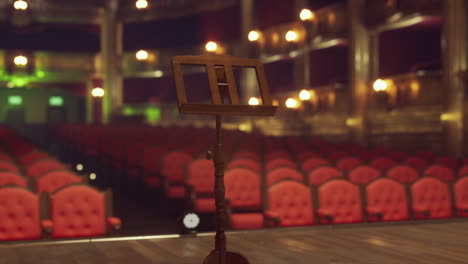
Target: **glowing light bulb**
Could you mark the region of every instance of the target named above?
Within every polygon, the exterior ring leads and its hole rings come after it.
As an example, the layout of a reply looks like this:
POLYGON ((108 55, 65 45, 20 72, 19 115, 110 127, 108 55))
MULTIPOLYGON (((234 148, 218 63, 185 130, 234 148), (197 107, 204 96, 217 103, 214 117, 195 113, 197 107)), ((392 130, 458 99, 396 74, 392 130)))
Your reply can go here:
POLYGON ((136 8, 139 9, 144 9, 148 7, 148 3, 147 0, 137 0, 135 3, 136 8))
POLYGON ((381 91, 385 91, 387 88, 387 82, 381 79, 377 79, 373 84, 373 87, 374 91, 378 92, 381 91))
POLYGON ((286 107, 289 108, 297 108, 299 105, 296 99, 290 98, 288 98, 285 103, 286 107))
POLYGON ((19 55, 14 58, 14 64, 18 66, 26 66, 28 62, 28 61, 27 57, 23 56, 24 55, 19 55))
POLYGON ((164 72, 160 70, 156 70, 155 72, 155 76, 156 78, 160 78, 160 77, 164 76, 164 72))
POLYGON ((99 87, 97 87, 93 89, 92 92, 91 91, 93 97, 103 97, 105 93, 104 91, 105 90, 99 87))
POLYGON ((206 43, 205 47, 206 51, 211 52, 215 52, 218 48, 218 46, 216 42, 210 41, 206 43))
POLYGON ((249 105, 259 105, 260 103, 259 99, 255 97, 251 97, 248 102, 249 105))
POLYGON ((315 15, 311 10, 307 9, 302 9, 299 15, 299 16, 302 21, 306 21, 313 20, 315 17, 315 15))
POLYGON ((147 60, 149 56, 149 53, 145 50, 140 50, 138 51, 137 51, 135 55, 137 60, 143 61, 141 60, 147 60))
POLYGON ((95 180, 97 177, 96 173, 92 173, 89 175, 89 179, 91 180, 95 180))
POLYGON ((305 101, 311 99, 311 94, 310 92, 306 90, 302 90, 299 94, 299 99, 303 101, 305 101))
POLYGON ((248 35, 248 40, 252 42, 257 41, 260 37, 260 35, 258 31, 252 30, 254 31, 250 31, 248 35))
POLYGON ((28 3, 26 1, 22 0, 18 0, 14 2, 13 7, 17 10, 26 10, 28 7, 28 3))
POLYGON ((298 39, 298 35, 295 31, 291 31, 291 30, 287 32, 285 36, 286 41, 291 42, 296 41, 298 39))
POLYGON ((81 164, 77 164, 76 166, 76 170, 78 171, 82 171, 84 168, 85 167, 81 164))

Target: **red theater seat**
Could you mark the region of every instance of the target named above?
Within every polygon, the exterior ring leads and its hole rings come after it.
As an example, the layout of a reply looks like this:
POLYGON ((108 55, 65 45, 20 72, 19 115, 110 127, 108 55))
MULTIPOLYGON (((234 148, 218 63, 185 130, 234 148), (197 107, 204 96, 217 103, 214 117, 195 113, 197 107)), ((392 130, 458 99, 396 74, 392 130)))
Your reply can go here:
POLYGON ((378 157, 370 162, 369 164, 370 166, 379 170, 384 171, 389 169, 397 164, 395 161, 389 158, 385 157, 378 157))
POLYGON ((271 160, 270 160, 266 163, 265 168, 266 172, 268 172, 274 169, 281 167, 287 167, 295 169, 297 167, 296 163, 288 158, 276 158, 271 160))
POLYGON ((455 172, 451 169, 442 165, 432 165, 427 168, 424 172, 424 176, 431 176, 442 180, 446 182, 449 182, 455 180, 455 172))
POLYGON ((0 161, 13 162, 13 158, 9 155, 7 153, 3 152, 0 149, 0 161))
POLYGON ((302 182, 304 181, 304 177, 302 173, 299 171, 295 169, 288 167, 280 167, 267 172, 266 177, 266 181, 268 186, 269 186, 282 180, 287 179, 296 180, 294 181, 302 182))
POLYGON ((403 165, 399 165, 394 167, 387 171, 386 175, 388 177, 398 181, 402 183, 411 183, 418 179, 420 175, 418 171, 415 169, 409 166, 403 165))
POLYGON ((54 171, 48 172, 37 178, 36 179, 36 192, 39 193, 44 192, 51 193, 65 186, 76 183, 79 183, 83 181, 79 176, 69 171, 63 170, 56 170, 54 171))
POLYGON ((408 202, 404 186, 400 183, 394 180, 386 178, 380 178, 365 186, 366 192, 366 198, 367 204, 366 211, 369 221, 395 221, 406 220, 409 218, 408 209, 408 202))
POLYGON ((439 157, 434 160, 434 163, 445 166, 446 167, 453 169, 456 169, 459 165, 458 161, 453 158, 449 157, 439 157))
POLYGON ((438 179, 430 177, 425 177, 418 180, 411 185, 412 207, 413 212, 416 219, 427 219, 448 218, 452 216, 452 205, 448 185, 438 179))
POLYGON ((458 172, 458 176, 460 177, 464 176, 468 176, 468 165, 464 165, 466 166, 461 167, 458 172))
POLYGON ((187 164, 192 161, 192 157, 184 152, 180 152, 177 151, 166 154, 162 159, 162 168, 161 173, 165 178, 167 182, 166 190, 166 194, 169 199, 184 199, 186 195, 185 190, 185 169, 187 164))
POLYGON ((14 172, 6 171, 0 171, 0 187, 7 185, 14 185, 26 188, 28 187, 28 180, 24 177, 14 172))
POLYGON ((314 157, 312 158, 310 158, 304 161, 301 166, 302 171, 307 172, 309 172, 314 169, 321 166, 328 165, 330 164, 330 162, 322 158, 314 157))
POLYGON ((120 229, 121 225, 120 219, 110 215, 112 206, 110 204, 112 200, 110 192, 102 193, 92 187, 80 184, 67 186, 50 195, 50 220, 43 221, 43 225, 52 229, 51 234, 52 238, 65 238, 88 237, 103 236, 120 229))
POLYGON ((348 171, 362 164, 362 161, 356 158, 352 157, 345 157, 343 158, 342 158, 336 162, 336 167, 341 170, 344 171, 348 171))
POLYGON ((279 225, 283 227, 290 226, 297 226, 310 225, 314 224, 313 206, 311 190, 306 185, 293 181, 289 181, 285 180, 277 183, 268 188, 267 194, 268 196, 268 209, 267 213, 273 218, 276 217, 280 220, 279 225))
POLYGON ((291 155, 287 152, 280 150, 275 151, 269 152, 265 154, 265 160, 268 161, 274 160, 277 159, 284 159, 289 160, 291 159, 291 155))
POLYGON ((313 151, 307 150, 306 150, 297 154, 297 161, 301 163, 302 163, 306 160, 310 158, 316 157, 320 157, 321 155, 318 153, 313 151))
POLYGON ((39 160, 46 159, 50 158, 48 154, 40 151, 34 150, 36 151, 32 151, 18 158, 18 162, 23 165, 27 165, 39 160))
POLYGON ((187 191, 187 193, 190 193, 190 197, 192 205, 191 206, 194 211, 204 213, 210 212, 210 213, 215 211, 215 203, 213 193, 214 187, 215 171, 213 161, 204 159, 193 160, 188 166, 187 169, 187 185, 191 187, 187 191))
POLYGON ((239 159, 234 159, 230 162, 227 165, 227 169, 242 168, 247 168, 256 172, 261 172, 261 166, 259 162, 252 159, 246 158, 237 158, 239 159))
POLYGON ((8 161, 4 161, 0 160, 0 171, 8 171, 18 173, 20 172, 20 169, 13 163, 8 161))
POLYGON ((5 187, 0 189, 0 241, 23 240, 33 240, 41 238, 42 232, 40 222, 40 210, 39 197, 35 194, 21 187, 5 187))
POLYGON ((250 159, 258 162, 261 160, 260 155, 255 152, 251 151, 239 151, 241 152, 236 152, 233 156, 233 160, 238 159, 250 159))
POLYGON ((27 176, 35 178, 40 176, 47 172, 57 169, 61 169, 64 168, 64 165, 57 161, 52 159, 43 159, 34 162, 30 164, 30 165, 26 167, 25 172, 27 176))
POLYGON ((342 178, 344 177, 343 172, 333 167, 326 166, 322 166, 322 167, 317 168, 309 172, 307 177, 309 186, 310 185, 319 185, 331 179, 332 178, 342 178))
POLYGON ((435 154, 429 151, 418 151, 414 154, 419 157, 420 157, 425 160, 430 162, 431 161, 436 158, 435 154))
POLYGON ((350 181, 353 183, 358 184, 366 184, 382 175, 381 171, 378 170, 372 167, 363 165, 364 166, 361 166, 357 167, 350 171, 348 176, 350 181))
POLYGON ((456 213, 458 217, 468 217, 468 177, 463 177, 459 179, 458 179, 456 183, 454 185, 454 198, 456 213))
POLYGON ((348 181, 341 179, 334 179, 325 183, 318 188, 318 193, 319 207, 317 211, 317 215, 320 219, 320 223, 334 223, 334 224, 362 222, 363 218, 362 207, 359 187, 348 181))
POLYGON ((336 152, 333 152, 329 154, 327 158, 329 158, 327 159, 333 162, 335 162, 349 155, 348 154, 348 153, 340 151, 336 152))
POLYGON ((403 164, 410 166, 418 170, 422 170, 426 169, 429 165, 429 163, 424 159, 420 157, 410 157, 403 161, 403 164))
POLYGON ((400 162, 401 162, 407 158, 408 156, 407 154, 401 151, 391 151, 386 154, 386 156, 395 161, 400 162))

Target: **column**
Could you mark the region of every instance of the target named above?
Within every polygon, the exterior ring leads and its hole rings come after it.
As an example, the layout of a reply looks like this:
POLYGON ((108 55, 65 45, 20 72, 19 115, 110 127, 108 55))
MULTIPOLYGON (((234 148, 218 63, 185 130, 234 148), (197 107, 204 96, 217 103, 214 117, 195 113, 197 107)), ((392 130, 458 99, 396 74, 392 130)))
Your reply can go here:
POLYGON ((467 5, 466 0, 445 0, 443 3, 443 14, 442 47, 443 81, 444 85, 442 88, 447 91, 446 102, 446 116, 450 118, 445 119, 447 149, 449 154, 455 157, 461 157, 464 153, 464 97, 466 86, 466 82, 461 78, 467 72, 467 22, 466 18, 467 10, 467 5))
POLYGON ((377 60, 377 54, 372 56, 376 49, 372 46, 378 42, 372 40, 372 35, 366 27, 364 23, 365 13, 365 0, 348 0, 349 30, 349 39, 350 43, 349 50, 349 78, 350 98, 351 102, 350 113, 347 123, 350 132, 350 136, 353 141, 364 146, 368 146, 369 128, 367 115, 368 109, 368 100, 370 87, 372 79, 372 71, 376 71, 373 65, 377 60))
MULTIPOLYGON (((295 90, 300 90, 310 88, 310 61, 308 52, 298 56, 294 58, 294 70, 293 74, 294 78, 294 84, 295 90)), ((301 10, 308 7, 308 0, 295 0, 294 8, 294 12, 295 20, 298 20, 299 15, 301 10)), ((304 49, 310 44, 310 36, 307 36, 307 40, 304 49)))
POLYGON ((118 8, 118 0, 110 0, 105 8, 101 28, 101 46, 102 66, 104 83, 103 88, 105 91, 105 95, 103 99, 102 109, 103 119, 103 123, 109 123, 111 114, 119 112, 123 102, 123 86, 122 61, 121 61, 123 49, 123 26, 118 20, 117 14, 118 8))
MULTIPOLYGON (((241 0, 241 46, 242 54, 239 56, 246 57, 253 57, 257 56, 250 47, 250 44, 247 37, 250 31, 257 28, 257 14, 256 1, 252 0, 241 0)), ((242 103, 247 103, 250 97, 257 95, 260 92, 255 90, 258 88, 257 83, 256 72, 252 70, 243 70, 241 78, 240 92, 242 96, 240 99, 242 103)))

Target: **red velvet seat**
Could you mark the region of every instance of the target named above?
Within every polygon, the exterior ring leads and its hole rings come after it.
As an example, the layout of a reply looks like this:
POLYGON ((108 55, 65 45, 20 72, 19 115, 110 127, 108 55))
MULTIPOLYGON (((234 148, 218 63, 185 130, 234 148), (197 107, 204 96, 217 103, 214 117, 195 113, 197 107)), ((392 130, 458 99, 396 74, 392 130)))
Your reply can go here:
POLYGON ((411 185, 412 205, 412 209, 414 213, 414 217, 417 219, 428 219, 448 218, 452 216, 452 205, 448 185, 436 178, 430 177, 425 177, 418 180, 411 185))
POLYGON ((458 175, 459 177, 466 176, 468 175, 468 165, 465 165, 458 170, 458 175))
POLYGON ((267 186, 269 186, 275 183, 285 179, 291 179, 299 182, 303 182, 304 178, 303 174, 299 171, 293 168, 287 167, 279 167, 267 172, 266 177, 267 186))
POLYGON ((161 187, 161 180, 160 176, 161 172, 161 163, 160 158, 167 149, 163 146, 154 147, 156 146, 151 146, 143 149, 143 158, 142 162, 143 174, 143 180, 146 188, 153 189, 157 189, 161 187))
POLYGON ((295 162, 288 158, 274 158, 276 159, 269 160, 265 165, 265 171, 268 172, 274 169, 281 167, 289 167, 294 169, 297 168, 297 164, 295 162))
POLYGON ((418 171, 412 167, 404 165, 399 165, 394 167, 387 171, 386 175, 388 177, 398 181, 402 183, 411 183, 418 179, 420 175, 418 171))
POLYGON ((280 226, 284 227, 289 226, 297 226, 310 225, 314 224, 313 204, 311 190, 310 188, 303 184, 295 181, 290 181, 286 180, 277 183, 269 187, 267 192, 268 200, 268 214, 274 217, 278 217, 280 221, 280 226))
POLYGON ((418 151, 414 154, 419 157, 420 157, 425 160, 430 162, 434 159, 436 158, 435 154, 429 151, 418 151))
POLYGON ((370 151, 365 151, 361 153, 360 153, 358 157, 360 160, 364 161, 368 161, 373 159, 377 157, 379 155, 374 152, 370 151))
POLYGON ((456 159, 449 157, 439 157, 434 160, 435 165, 436 164, 442 165, 444 166, 452 169, 456 169, 459 165, 458 161, 456 159))
POLYGON ((343 172, 333 167, 326 166, 322 166, 322 167, 317 168, 309 172, 307 176, 309 186, 310 185, 319 185, 327 181, 332 178, 342 178, 344 177, 343 172))
POLYGON ((20 170, 18 166, 17 166, 13 163, 8 161, 4 161, 0 160, 0 171, 8 171, 12 172, 19 173, 20 170))
POLYGON ((370 166, 379 170, 384 171, 389 169, 397 164, 395 161, 389 158, 385 157, 378 157, 370 162, 369 164, 370 166))
POLYGON ((424 159, 420 157, 410 157, 403 161, 403 164, 410 166, 418 170, 422 170, 426 169, 429 165, 429 163, 424 159))
POLYGON ((186 192, 191 192, 191 197, 192 207, 196 212, 207 213, 207 212, 211 213, 215 211, 214 192, 213 194, 214 186, 215 173, 213 161, 204 159, 195 160, 188 164, 187 169, 187 183, 191 188, 186 192))
POLYGON ((442 165, 432 165, 427 168, 424 172, 424 176, 431 176, 442 180, 446 182, 449 182, 455 180, 455 172, 451 169, 442 165))
POLYGON ((230 213, 229 220, 231 229, 250 229, 263 228, 265 219, 263 212, 261 193, 261 183, 259 174, 247 168, 236 168, 225 171, 225 195, 230 213))
POLYGON ((332 162, 335 162, 349 155, 347 152, 341 151, 338 151, 330 153, 327 157, 328 160, 332 162))
POLYGON ((408 156, 407 154, 401 151, 391 151, 386 154, 386 156, 395 161, 400 162, 401 162, 407 158, 408 156))
POLYGON ((42 231, 40 223, 40 200, 37 195, 21 187, 5 187, 0 189, 0 241, 25 240, 30 240, 41 239, 42 231))
POLYGON ((9 163, 13 162, 13 158, 8 154, 4 152, 0 151, 0 161, 2 161, 11 162, 9 163))
POLYGON ((261 160, 260 156, 258 153, 251 151, 239 151, 241 152, 236 152, 233 156, 233 160, 238 159, 249 159, 254 160, 258 162, 261 160))
POLYGON ((64 168, 64 165, 57 161, 52 159, 41 159, 43 160, 39 160, 32 163, 26 167, 25 172, 27 176, 35 178, 40 176, 47 172, 57 169, 61 169, 64 168))
POLYGON ((50 220, 45 220, 42 222, 43 226, 47 226, 52 229, 51 234, 51 238, 67 238, 88 237, 103 236, 111 233, 116 230, 120 229, 121 225, 120 219, 112 216, 112 205, 110 204, 112 200, 110 192, 103 193, 89 186, 81 184, 67 186, 50 195, 50 220))
POLYGON ((46 173, 36 179, 36 192, 39 193, 44 192, 51 193, 65 186, 76 183, 79 183, 83 181, 79 176, 69 171, 63 170, 55 170, 46 173))
POLYGON ((265 159, 267 162, 272 160, 279 159, 284 159, 289 160, 292 158, 290 153, 289 153, 284 150, 277 150, 275 151, 267 152, 265 155, 265 159))
POLYGON ((24 177, 17 173, 9 171, 0 171, 0 187, 7 185, 14 185, 26 188, 28 187, 28 180, 24 177))
POLYGON ((260 164, 259 162, 252 159, 244 158, 237 158, 239 159, 234 159, 228 163, 226 168, 228 169, 241 168, 247 168, 256 172, 261 172, 262 169, 260 164))
POLYGON ((302 163, 306 160, 310 158, 316 157, 320 157, 321 155, 318 153, 310 150, 306 150, 298 153, 296 158, 298 162, 302 163))
POLYGON ((409 218, 408 209, 408 201, 405 188, 402 184, 394 180, 386 178, 380 178, 370 183, 365 187, 366 193, 366 199, 367 203, 366 212, 370 221, 397 221, 406 220, 409 218))
POLYGON ((18 158, 18 162, 23 165, 27 165, 39 160, 46 159, 50 158, 48 154, 40 151, 34 150, 36 151, 32 151, 18 158))
POLYGON ((318 188, 318 193, 319 207, 317 210, 317 214, 320 220, 320 223, 331 223, 335 224, 348 223, 355 223, 363 221, 363 216, 361 200, 359 187, 356 185, 346 180, 340 179, 334 179, 325 183, 318 188))
POLYGON ((321 166, 328 165, 331 163, 329 161, 322 158, 316 157, 312 157, 314 158, 310 158, 304 161, 301 166, 301 170, 305 172, 309 172, 314 169, 321 166))
POLYGON ((382 175, 381 171, 378 170, 372 167, 363 165, 364 166, 361 166, 357 167, 350 171, 348 176, 350 181, 353 183, 358 184, 366 184, 382 175))
POLYGON ((356 158, 352 157, 346 157, 339 159, 336 163, 336 167, 341 170, 344 171, 348 171, 362 164, 362 161, 356 158))
POLYGON ((454 200, 456 213, 458 217, 468 217, 468 177, 460 177, 454 185, 454 200))
POLYGON ((162 158, 162 168, 161 173, 165 178, 167 182, 166 190, 166 194, 169 199, 184 199, 186 195, 185 190, 185 169, 187 164, 192 161, 192 157, 188 154, 184 152, 175 151, 167 154, 162 158))

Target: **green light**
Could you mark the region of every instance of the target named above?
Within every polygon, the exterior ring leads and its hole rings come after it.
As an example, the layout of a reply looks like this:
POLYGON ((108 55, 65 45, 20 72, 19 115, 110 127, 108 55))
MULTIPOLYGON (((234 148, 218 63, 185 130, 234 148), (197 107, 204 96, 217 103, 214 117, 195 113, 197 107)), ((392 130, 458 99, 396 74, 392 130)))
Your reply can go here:
POLYGON ((49 105, 52 106, 62 106, 64 102, 63 97, 59 96, 51 96, 49 99, 49 105))
POLYGON ((134 109, 133 109, 130 107, 124 107, 123 111, 123 115, 128 116, 134 115, 135 113, 134 109))
POLYGON ((146 111, 145 110, 147 120, 151 123, 154 123, 160 120, 160 114, 161 116, 160 108, 154 107, 149 107, 151 108, 147 108, 146 111))
POLYGON ((36 72, 36 75, 40 78, 44 78, 46 74, 45 73, 44 71, 40 71, 40 70, 36 72))
POLYGON ((15 87, 22 87, 28 84, 28 82, 27 78, 16 77, 14 76, 11 81, 12 81, 15 87))
POLYGON ((23 100, 21 96, 13 95, 15 96, 9 96, 8 99, 8 104, 11 105, 21 105, 23 101, 23 100))

